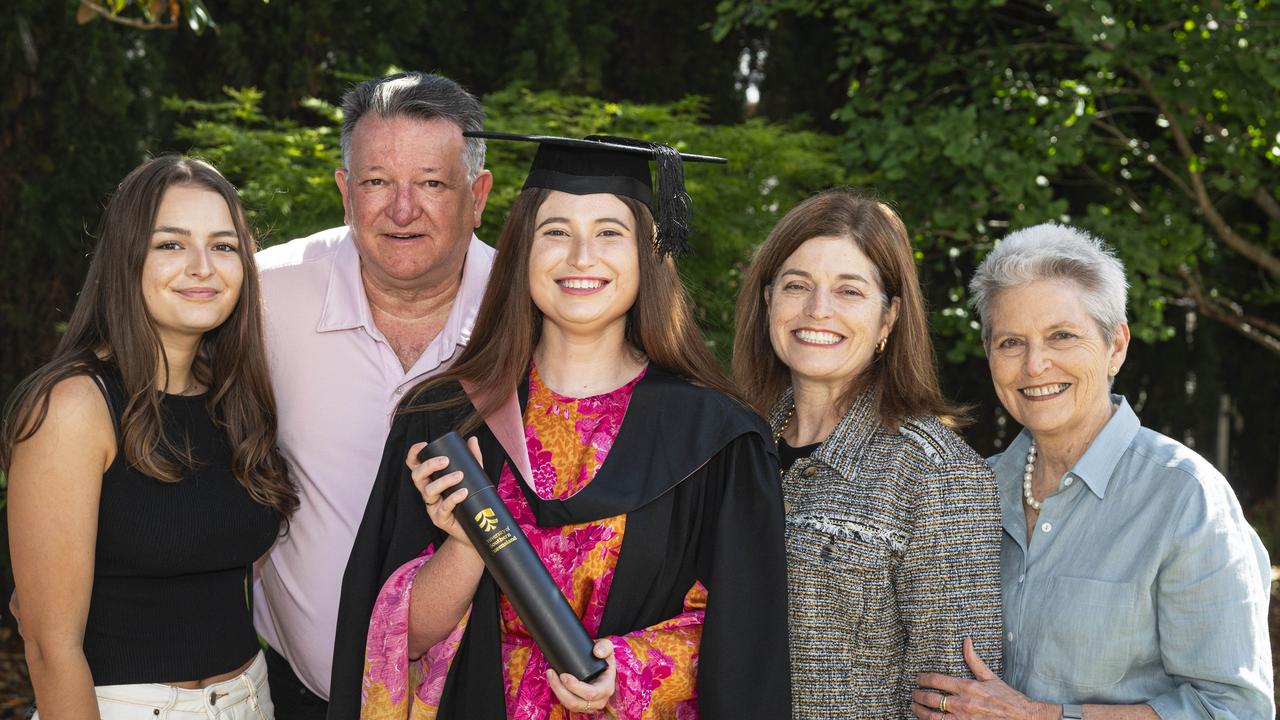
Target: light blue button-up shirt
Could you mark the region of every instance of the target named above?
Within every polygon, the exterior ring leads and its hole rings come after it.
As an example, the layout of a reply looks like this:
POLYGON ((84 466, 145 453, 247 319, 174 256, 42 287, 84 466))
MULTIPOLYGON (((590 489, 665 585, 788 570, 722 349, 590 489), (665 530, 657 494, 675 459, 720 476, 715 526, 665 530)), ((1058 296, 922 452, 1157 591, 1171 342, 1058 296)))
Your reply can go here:
POLYGON ((1124 398, 1115 394, 1116 411, 1079 461, 1060 479, 1058 492, 1045 499, 1029 542, 1023 503, 1022 478, 1031 436, 1024 430, 1004 453, 989 458, 1000 487, 1003 520, 1002 573, 1005 631, 1005 681, 1034 700, 1057 703, 1148 704, 1163 718, 1275 718, 1267 613, 1271 569, 1266 551, 1244 517, 1231 487, 1213 466, 1182 444, 1142 426, 1124 398))

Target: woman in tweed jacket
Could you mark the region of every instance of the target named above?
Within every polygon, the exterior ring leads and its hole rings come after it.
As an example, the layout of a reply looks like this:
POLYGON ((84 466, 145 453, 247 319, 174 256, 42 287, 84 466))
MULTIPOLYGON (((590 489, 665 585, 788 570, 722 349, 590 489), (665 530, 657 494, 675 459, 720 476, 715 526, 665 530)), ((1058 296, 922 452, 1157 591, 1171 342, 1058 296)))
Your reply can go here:
POLYGON ((738 298, 734 372, 746 396, 770 419, 782 460, 788 561, 793 709, 796 720, 827 718, 909 718, 917 672, 968 673, 960 651, 967 636, 993 673, 1001 671, 1000 514, 996 484, 988 465, 947 426, 956 413, 942 398, 909 239, 899 217, 884 204, 839 188, 816 195, 787 213, 755 255, 738 298))

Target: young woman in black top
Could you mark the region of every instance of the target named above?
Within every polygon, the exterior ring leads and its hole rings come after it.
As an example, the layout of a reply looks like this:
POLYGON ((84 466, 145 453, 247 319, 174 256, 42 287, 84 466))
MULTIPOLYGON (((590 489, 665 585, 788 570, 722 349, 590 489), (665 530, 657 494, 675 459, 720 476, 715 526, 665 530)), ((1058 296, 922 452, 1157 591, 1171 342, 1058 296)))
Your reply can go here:
POLYGON ((168 155, 145 163, 125 178, 106 207, 85 285, 53 359, 20 384, 6 410, 0 442, 0 464, 8 473, 9 538, 28 663, 41 720, 153 717, 271 718, 273 714, 265 671, 247 605, 245 583, 253 562, 267 551, 299 501, 275 442, 275 409, 266 371, 253 242, 235 189, 209 164, 168 155))

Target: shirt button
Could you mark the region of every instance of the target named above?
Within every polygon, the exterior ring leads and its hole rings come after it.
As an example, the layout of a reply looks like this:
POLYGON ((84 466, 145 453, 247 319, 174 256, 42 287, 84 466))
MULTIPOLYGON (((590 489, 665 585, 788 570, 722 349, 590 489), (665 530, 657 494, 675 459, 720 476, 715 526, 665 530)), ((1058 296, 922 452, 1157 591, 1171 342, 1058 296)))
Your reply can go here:
POLYGON ((1014 634, 1012 632, 1008 632, 1006 637, 1009 642, 1012 642, 1014 638, 1014 634))
POLYGON ((1067 477, 1064 482, 1064 485, 1068 487, 1072 485, 1074 480, 1072 477, 1067 477))
POLYGON ((398 388, 394 391, 394 395, 399 396, 403 394, 404 390, 403 388, 398 388))
POLYGON ((1020 584, 1024 582, 1025 578, 1025 572, 1024 574, 1020 574, 1018 578, 1018 583, 1020 584))
POLYGON ((1052 529, 1052 523, 1046 522, 1041 525, 1041 530, 1045 533, 1049 533, 1052 529))
POLYGON ((818 469, 815 465, 810 465, 804 469, 803 474, 806 476, 811 477, 817 473, 818 469))

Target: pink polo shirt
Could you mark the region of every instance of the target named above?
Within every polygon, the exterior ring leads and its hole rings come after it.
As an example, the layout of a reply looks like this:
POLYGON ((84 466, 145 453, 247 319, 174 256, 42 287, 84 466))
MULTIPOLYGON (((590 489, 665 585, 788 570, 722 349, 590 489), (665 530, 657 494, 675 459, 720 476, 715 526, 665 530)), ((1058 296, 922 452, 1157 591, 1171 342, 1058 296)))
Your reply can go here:
POLYGON ((408 373, 403 370, 394 351, 374 323, 360 276, 360 261, 350 230, 341 226, 262 251, 256 255, 263 293, 268 360, 278 409, 280 447, 299 488, 300 507, 290 522, 289 534, 274 545, 255 585, 255 626, 269 644, 287 658, 303 683, 318 696, 328 699, 334 640, 342 577, 380 461, 394 408, 404 393, 425 376, 446 368, 469 338, 491 268, 494 250, 473 236, 464 265, 460 290, 444 327, 408 373))

